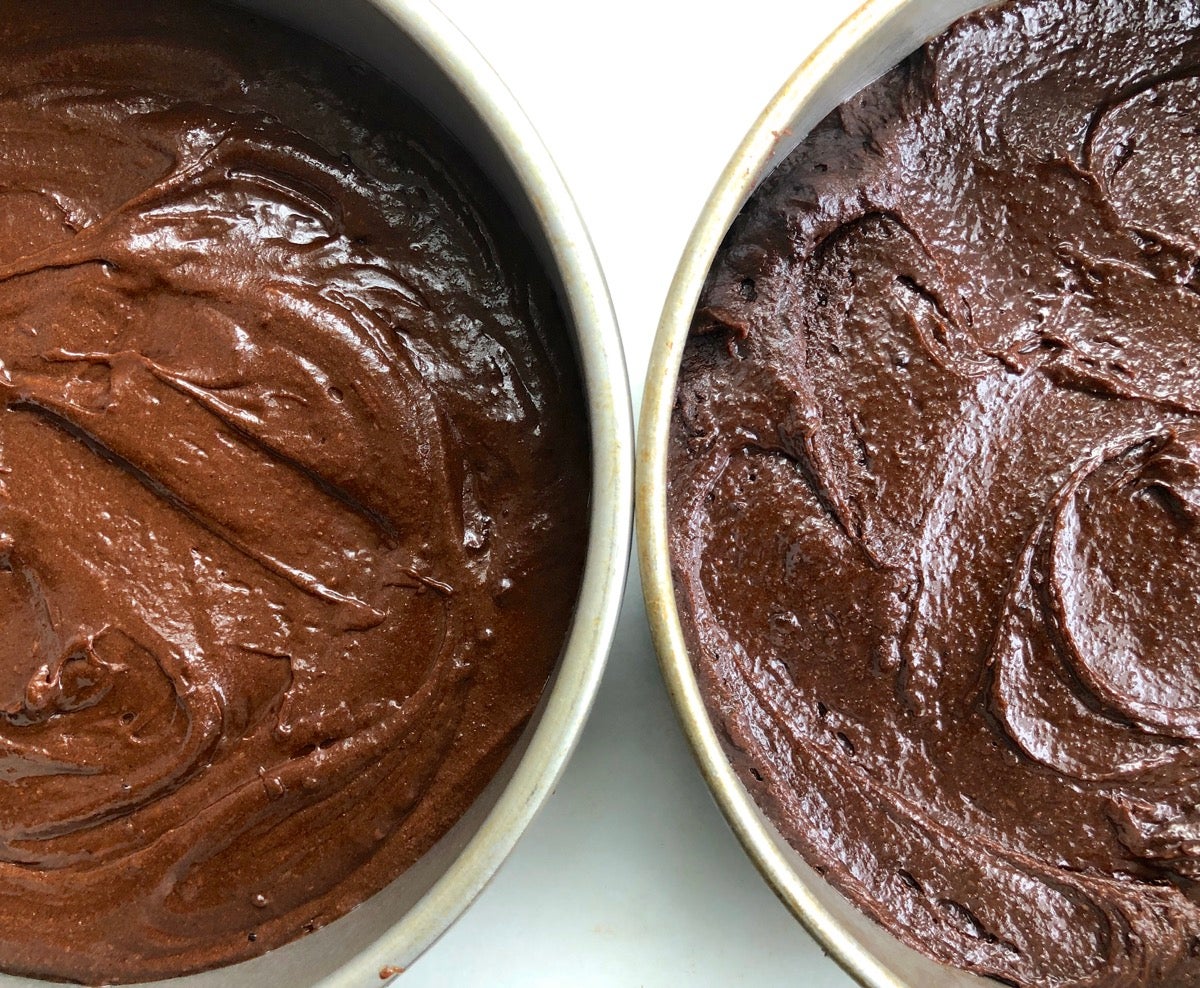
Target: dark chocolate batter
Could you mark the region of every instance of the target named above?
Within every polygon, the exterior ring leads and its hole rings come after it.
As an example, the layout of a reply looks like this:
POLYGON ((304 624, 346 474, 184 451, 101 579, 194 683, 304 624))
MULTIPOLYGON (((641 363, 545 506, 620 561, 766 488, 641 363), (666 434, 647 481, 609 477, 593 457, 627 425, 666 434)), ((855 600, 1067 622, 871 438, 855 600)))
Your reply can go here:
POLYGON ((1019 0, 967 18, 830 115, 761 187, 731 230, 704 291, 684 360, 670 448, 669 505, 677 596, 707 704, 741 778, 786 836, 820 872, 885 927, 931 957, 1018 985, 1200 985, 1200 142, 1200 5, 1190 0, 1019 0))
POLYGON ((255 955, 333 920, 403 871, 453 823, 495 771, 535 706, 567 631, 582 563, 588 478, 585 422, 566 332, 545 277, 488 183, 425 114, 347 56, 248 16, 187 3, 0 3, 0 711, 0 966, 11 972, 95 981, 165 977, 255 955))

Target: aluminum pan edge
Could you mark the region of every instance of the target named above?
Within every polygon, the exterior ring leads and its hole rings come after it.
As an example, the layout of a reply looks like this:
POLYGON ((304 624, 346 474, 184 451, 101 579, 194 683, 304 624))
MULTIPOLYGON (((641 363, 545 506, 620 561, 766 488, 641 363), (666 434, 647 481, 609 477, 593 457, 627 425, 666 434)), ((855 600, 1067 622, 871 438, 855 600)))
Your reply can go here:
POLYGON ((512 776, 490 813, 447 871, 399 922, 350 962, 319 983, 323 986, 379 983, 383 965, 407 966, 442 934, 486 886, 557 783, 577 743, 595 697, 614 634, 629 563, 632 534, 633 423, 627 371, 607 286, 587 230, 557 166, 518 102, 480 52, 435 5, 427 0, 373 0, 374 4, 432 59, 483 121, 528 195, 565 287, 564 303, 573 324, 587 396, 593 463, 591 518, 586 566, 571 631, 536 728, 512 776))
POLYGON ((650 360, 639 422, 636 495, 638 555, 648 619, 666 685, 699 767, 719 807, 740 842, 774 892, 817 941, 854 979, 867 988, 902 988, 909 983, 929 988, 985 984, 980 978, 937 964, 891 937, 831 887, 789 847, 759 809, 731 767, 707 713, 686 648, 675 600, 667 537, 666 500, 666 452, 680 360, 699 293, 724 235, 753 190, 826 114, 967 12, 988 5, 974 0, 867 0, 796 70, 763 111, 722 173, 687 243, 664 306, 650 360))

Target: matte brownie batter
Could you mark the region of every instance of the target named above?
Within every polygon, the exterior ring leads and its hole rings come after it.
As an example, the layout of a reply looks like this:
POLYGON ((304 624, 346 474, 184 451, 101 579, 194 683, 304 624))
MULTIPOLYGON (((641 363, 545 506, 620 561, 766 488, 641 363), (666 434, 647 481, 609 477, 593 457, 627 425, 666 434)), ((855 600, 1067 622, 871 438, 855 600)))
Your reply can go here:
POLYGON ((934 958, 1017 985, 1200 985, 1200 103, 1200 6, 1193 2, 1021 0, 968 17, 831 114, 759 189, 730 232, 702 296, 684 359, 670 443, 669 500, 674 575, 686 633, 710 712, 742 780, 793 845, 848 898, 905 941, 934 958))
POLYGON ((424 113, 347 56, 256 19, 206 5, 68 2, 0 3, 0 758, 0 967, 9 972, 94 981, 154 979, 255 955, 329 922, 392 880, 449 828, 494 773, 536 705, 568 627, 582 564, 588 481, 586 424, 564 321, 523 237, 479 172, 424 113))

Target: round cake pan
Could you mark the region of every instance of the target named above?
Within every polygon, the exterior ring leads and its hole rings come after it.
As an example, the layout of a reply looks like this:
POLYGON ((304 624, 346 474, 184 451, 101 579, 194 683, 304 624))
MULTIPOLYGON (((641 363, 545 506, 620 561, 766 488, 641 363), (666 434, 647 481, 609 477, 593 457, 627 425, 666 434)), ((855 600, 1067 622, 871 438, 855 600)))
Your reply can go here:
POLYGON ((776 894, 816 939, 857 981, 872 988, 918 985, 922 988, 957 988, 995 983, 939 964, 899 942, 862 913, 814 871, 767 820, 732 769, 708 715, 684 641, 674 591, 667 539, 666 498, 666 450, 680 361, 699 294, 718 249, 730 225, 760 182, 798 145, 825 115, 965 14, 989 4, 973 0, 868 0, 797 69, 757 119, 720 177, 692 233, 667 297, 650 361, 639 425, 637 507, 639 557, 648 617, 665 681, 704 777, 731 828, 776 894))
MULTIPOLYGON (((592 453, 589 536, 585 569, 570 632, 539 707, 503 767, 464 816, 422 859, 379 893, 343 917, 316 932, 252 960, 155 984, 179 988, 294 988, 380 985, 400 973, 448 928, 487 884, 555 785, 570 756, 589 712, 613 635, 628 567, 632 518, 633 432, 628 380, 610 299, 585 227, 555 165, 522 110, 482 56, 429 0, 236 0, 242 6, 330 42, 370 63, 429 110, 480 164, 523 226, 556 289, 571 331, 584 386, 592 453)), ((0 975, 0 986, 37 985, 47 982, 0 975)))

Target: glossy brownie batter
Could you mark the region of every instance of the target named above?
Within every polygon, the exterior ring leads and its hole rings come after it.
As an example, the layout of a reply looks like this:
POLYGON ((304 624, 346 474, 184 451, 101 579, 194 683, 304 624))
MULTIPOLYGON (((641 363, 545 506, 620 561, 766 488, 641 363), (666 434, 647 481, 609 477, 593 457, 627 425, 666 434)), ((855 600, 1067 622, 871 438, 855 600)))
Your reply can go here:
POLYGON ((0 967, 11 972, 93 981, 145 979, 191 971, 260 953, 330 922, 401 873, 453 823, 500 765, 538 700, 568 627, 582 563, 588 475, 585 421, 567 335, 547 282, 489 184, 429 118, 347 56, 251 17, 188 3, 70 3, 4 2, 0 22, 0 712, 0 967))
POLYGON ((670 443, 669 510, 678 604, 708 707, 742 780, 787 837, 820 872, 880 923, 928 956, 1018 985, 1200 985, 1200 122, 1200 6, 1193 2, 1022 0, 970 16, 831 114, 759 189, 730 232, 703 293, 685 355, 670 443))

